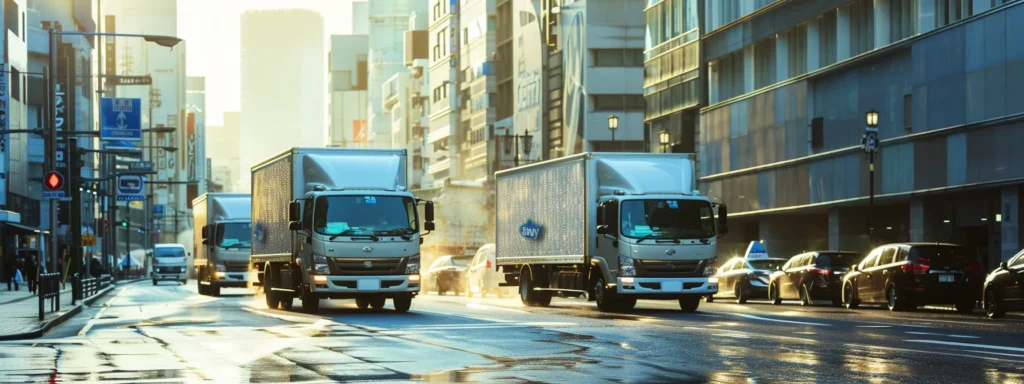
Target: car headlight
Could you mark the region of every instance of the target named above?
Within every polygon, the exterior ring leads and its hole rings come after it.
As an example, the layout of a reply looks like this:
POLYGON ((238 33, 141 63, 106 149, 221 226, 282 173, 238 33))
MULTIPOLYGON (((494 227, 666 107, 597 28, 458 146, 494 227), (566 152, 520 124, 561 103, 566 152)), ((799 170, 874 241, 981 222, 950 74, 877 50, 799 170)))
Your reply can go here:
POLYGON ((704 276, 712 276, 716 274, 716 268, 712 267, 706 267, 704 271, 704 276))
POLYGON ((222 272, 226 271, 226 268, 224 264, 215 264, 215 270, 219 272, 222 272))
POLYGON ((632 258, 622 255, 618 255, 619 265, 619 270, 620 276, 629 277, 636 276, 636 271, 634 261, 632 258))
POLYGON ((420 255, 415 255, 409 259, 406 265, 405 274, 419 274, 420 255))

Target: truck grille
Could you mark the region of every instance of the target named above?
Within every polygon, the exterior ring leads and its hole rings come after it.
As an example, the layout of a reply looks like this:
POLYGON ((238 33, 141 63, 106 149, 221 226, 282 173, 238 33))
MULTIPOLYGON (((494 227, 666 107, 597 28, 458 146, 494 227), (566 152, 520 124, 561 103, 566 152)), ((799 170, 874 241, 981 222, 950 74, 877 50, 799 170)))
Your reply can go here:
POLYGON ((248 271, 248 261, 223 261, 227 272, 244 272, 248 271))
POLYGON ((699 277, 703 275, 705 260, 644 260, 634 259, 637 275, 637 277, 699 277))
POLYGON ((369 259, 359 258, 328 258, 331 274, 340 275, 395 275, 404 274, 407 258, 390 258, 386 259, 376 258, 369 259))
POLYGON ((178 266, 174 266, 176 267, 157 267, 157 273, 181 273, 182 267, 178 266))

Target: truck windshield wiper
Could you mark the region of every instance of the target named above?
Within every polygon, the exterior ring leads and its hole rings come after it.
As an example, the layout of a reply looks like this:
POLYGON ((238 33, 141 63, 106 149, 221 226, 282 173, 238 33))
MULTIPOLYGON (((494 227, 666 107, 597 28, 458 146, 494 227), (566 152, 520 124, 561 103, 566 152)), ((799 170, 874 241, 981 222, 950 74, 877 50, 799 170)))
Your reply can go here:
POLYGON ((368 239, 374 241, 378 241, 379 239, 376 234, 371 233, 367 235, 358 235, 352 234, 353 230, 347 230, 341 233, 331 236, 328 241, 332 241, 339 237, 348 236, 354 238, 368 239))
POLYGON ((658 236, 658 234, 654 233, 650 233, 638 239, 637 242, 638 243, 642 242, 644 240, 653 238, 656 236, 658 236))

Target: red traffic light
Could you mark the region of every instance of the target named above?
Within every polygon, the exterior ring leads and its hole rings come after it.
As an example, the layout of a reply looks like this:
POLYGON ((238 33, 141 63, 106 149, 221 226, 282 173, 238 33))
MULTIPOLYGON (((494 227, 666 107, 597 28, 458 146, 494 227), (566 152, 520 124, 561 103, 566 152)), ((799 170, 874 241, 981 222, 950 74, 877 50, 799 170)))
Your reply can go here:
POLYGON ((44 185, 48 191, 57 191, 62 189, 64 185, 64 176, 60 173, 56 171, 51 171, 46 174, 44 181, 44 185))

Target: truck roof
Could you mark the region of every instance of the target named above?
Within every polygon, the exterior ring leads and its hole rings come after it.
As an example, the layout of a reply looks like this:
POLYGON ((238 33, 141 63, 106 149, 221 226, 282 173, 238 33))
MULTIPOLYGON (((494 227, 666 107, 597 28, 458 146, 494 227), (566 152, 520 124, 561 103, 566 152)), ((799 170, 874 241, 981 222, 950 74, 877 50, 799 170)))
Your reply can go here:
POLYGON ((691 154, 645 153, 625 153, 588 152, 502 171, 495 173, 496 178, 516 173, 525 172, 565 162, 594 160, 601 194, 611 194, 620 192, 633 195, 656 194, 676 194, 693 195, 695 191, 694 165, 691 154))
POLYGON ((216 220, 222 220, 249 219, 251 215, 251 195, 247 194, 219 194, 217 195, 211 195, 209 199, 211 203, 210 209, 207 213, 209 219, 216 220))

